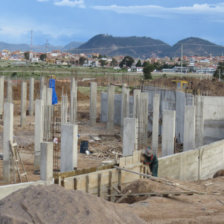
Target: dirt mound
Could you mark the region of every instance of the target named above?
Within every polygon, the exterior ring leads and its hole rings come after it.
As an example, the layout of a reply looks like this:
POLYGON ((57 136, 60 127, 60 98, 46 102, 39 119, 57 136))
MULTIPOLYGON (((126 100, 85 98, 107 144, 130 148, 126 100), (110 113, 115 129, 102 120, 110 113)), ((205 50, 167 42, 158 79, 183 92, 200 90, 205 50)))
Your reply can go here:
POLYGON ((65 190, 64 188, 54 185, 49 186, 31 186, 25 189, 20 190, 0 201, 0 223, 11 224, 21 224, 36 223, 41 224, 46 223, 51 224, 69 224, 67 223, 90 224, 112 224, 119 223, 117 224, 128 223, 128 224, 145 223, 142 220, 121 205, 116 205, 91 195, 78 191, 65 190))
POLYGON ((210 79, 203 79, 188 77, 176 77, 168 78, 160 77, 162 78, 158 78, 151 81, 146 82, 145 85, 149 84, 154 86, 159 87, 171 89, 176 89, 176 83, 172 81, 175 80, 184 80, 188 81, 188 85, 187 86, 186 91, 197 95, 198 94, 202 95, 219 96, 224 96, 224 82, 220 82, 216 79, 208 80, 210 79))
POLYGON ((214 174, 213 178, 218 178, 216 177, 224 176, 224 170, 220 170, 218 171, 214 174))
MULTIPOLYGON (((141 180, 138 180, 131 183, 125 187, 122 191, 124 194, 129 191, 131 191, 131 194, 144 193, 159 192, 170 191, 175 189, 175 187, 168 185, 164 184, 149 180, 150 179, 145 179, 141 180)), ((128 197, 122 200, 121 202, 124 203, 132 203, 144 200, 149 196, 128 196, 128 197)))

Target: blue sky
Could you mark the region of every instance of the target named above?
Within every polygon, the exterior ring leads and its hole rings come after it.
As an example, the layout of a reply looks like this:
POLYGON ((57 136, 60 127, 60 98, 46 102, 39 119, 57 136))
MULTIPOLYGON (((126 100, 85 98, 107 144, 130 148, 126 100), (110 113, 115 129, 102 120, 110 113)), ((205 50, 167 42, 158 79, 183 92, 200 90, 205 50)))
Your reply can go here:
POLYGON ((0 12, 0 41, 15 43, 30 43, 30 30, 33 30, 33 44, 43 44, 48 40, 50 44, 59 45, 64 45, 72 41, 79 41, 84 42, 93 36, 101 33, 110 34, 116 36, 146 36, 161 40, 167 43, 172 44, 183 38, 194 36, 203 38, 224 46, 224 1, 218 0, 1 0, 0 12))

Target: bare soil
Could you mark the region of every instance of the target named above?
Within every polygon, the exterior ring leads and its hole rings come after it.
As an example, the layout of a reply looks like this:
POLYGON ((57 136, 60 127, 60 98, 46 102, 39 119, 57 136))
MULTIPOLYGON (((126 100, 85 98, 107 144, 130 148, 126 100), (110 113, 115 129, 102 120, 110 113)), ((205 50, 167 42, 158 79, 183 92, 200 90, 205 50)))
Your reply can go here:
POLYGON ((49 186, 32 186, 14 193, 0 201, 0 223, 26 224, 31 223, 41 224, 45 223, 52 224, 66 224, 70 223, 87 224, 123 224, 121 223, 134 224, 138 223, 141 224, 146 223, 136 215, 131 212, 129 208, 121 205, 116 205, 105 200, 79 191, 65 190, 64 188, 54 185, 49 186))
POLYGON ((224 83, 223 81, 219 81, 216 79, 203 79, 188 77, 174 77, 172 78, 158 78, 154 80, 146 82, 145 81, 145 85, 150 85, 159 87, 172 89, 176 89, 177 85, 175 81, 174 83, 174 80, 184 80, 188 82, 187 89, 186 87, 185 91, 188 92, 198 95, 220 96, 224 96, 224 83))
MULTIPOLYGON (((201 223, 205 224, 220 223, 224 223, 224 191, 223 187, 224 181, 224 177, 218 177, 216 178, 203 181, 191 182, 183 182, 177 181, 180 185, 191 190, 197 191, 205 194, 200 195, 196 194, 192 195, 186 195, 163 197, 131 197, 130 199, 126 199, 128 203, 134 203, 132 204, 127 204, 127 207, 131 208, 133 212, 143 219, 148 223, 153 224, 175 224, 179 223, 190 224, 197 224, 201 223), (132 202, 136 201, 136 203, 132 202)), ((171 186, 145 179, 130 184, 130 185, 123 189, 123 193, 128 190, 132 190, 132 193, 161 192, 175 191, 184 191, 176 186, 171 186)))

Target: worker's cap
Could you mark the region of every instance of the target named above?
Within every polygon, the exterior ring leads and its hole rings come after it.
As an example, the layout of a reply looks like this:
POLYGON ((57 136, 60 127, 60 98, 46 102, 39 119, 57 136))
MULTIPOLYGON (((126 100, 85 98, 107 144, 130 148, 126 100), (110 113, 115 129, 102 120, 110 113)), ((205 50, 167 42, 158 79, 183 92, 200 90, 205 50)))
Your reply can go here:
POLYGON ((150 147, 148 147, 144 150, 144 154, 149 157, 152 156, 153 153, 150 147))

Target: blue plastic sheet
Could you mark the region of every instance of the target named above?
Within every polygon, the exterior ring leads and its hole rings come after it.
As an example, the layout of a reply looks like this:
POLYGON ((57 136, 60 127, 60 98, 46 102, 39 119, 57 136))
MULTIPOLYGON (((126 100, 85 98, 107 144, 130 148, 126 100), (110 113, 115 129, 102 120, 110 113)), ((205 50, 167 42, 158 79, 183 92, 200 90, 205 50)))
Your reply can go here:
POLYGON ((55 81, 56 83, 55 79, 49 79, 49 88, 52 88, 52 105, 54 105, 58 103, 58 100, 55 87, 55 81))

